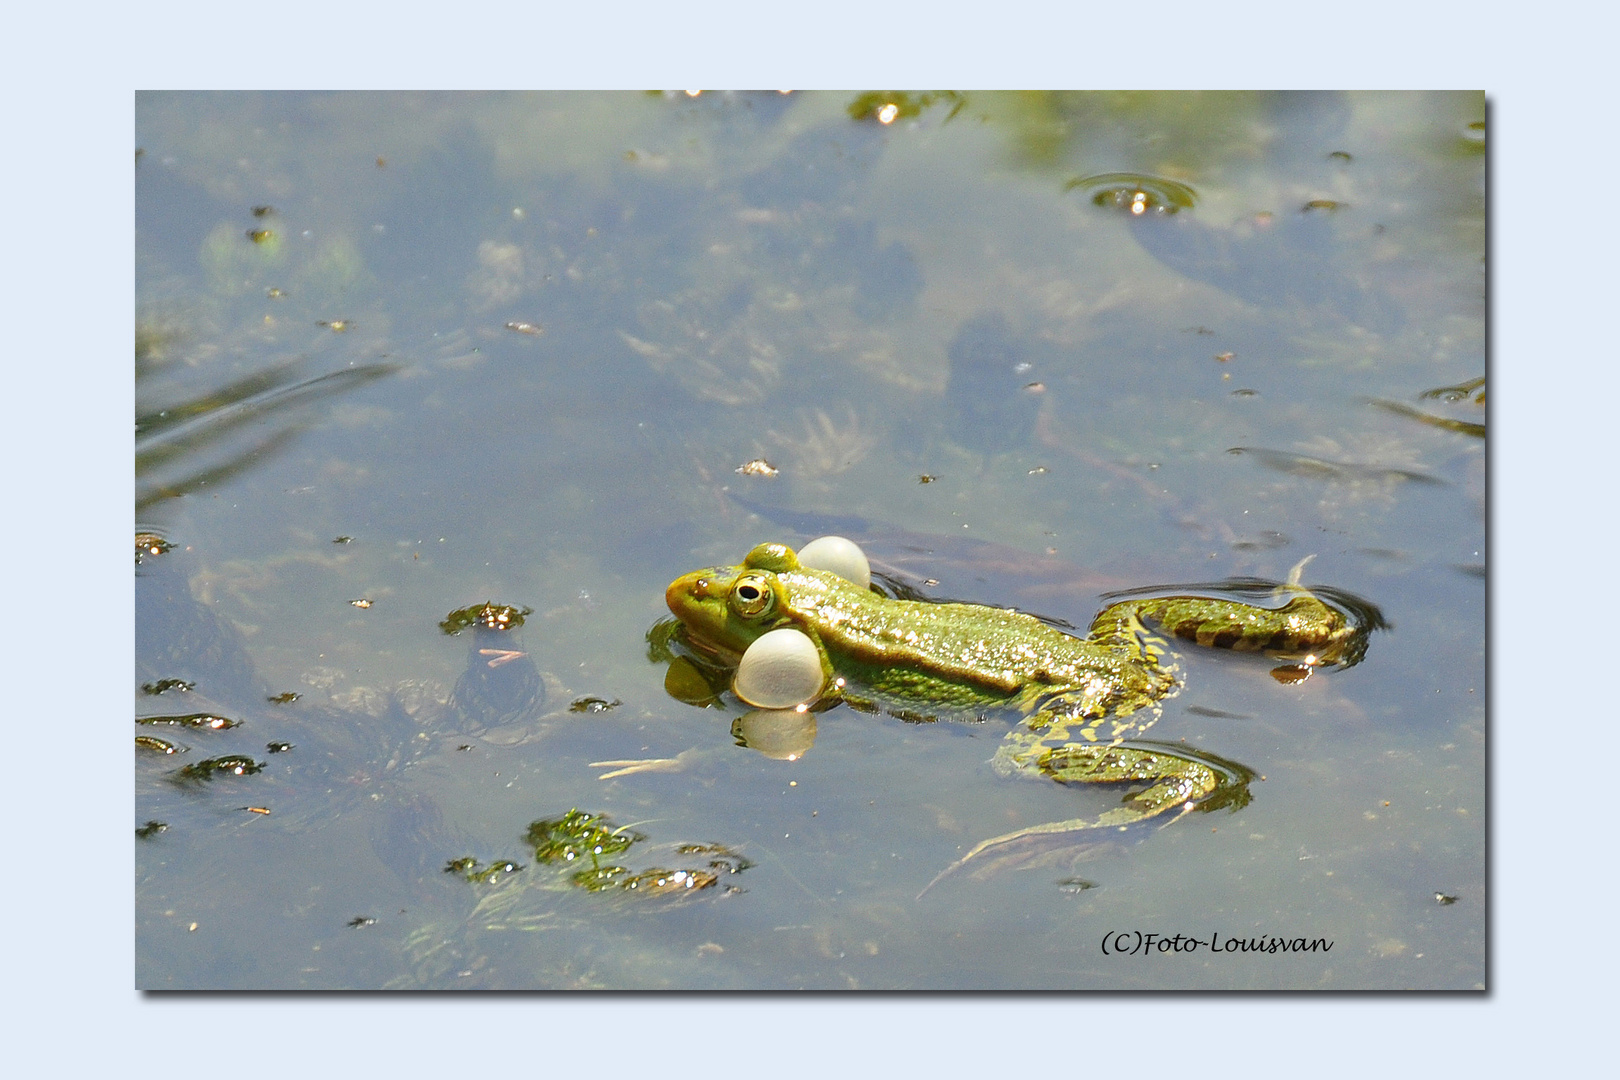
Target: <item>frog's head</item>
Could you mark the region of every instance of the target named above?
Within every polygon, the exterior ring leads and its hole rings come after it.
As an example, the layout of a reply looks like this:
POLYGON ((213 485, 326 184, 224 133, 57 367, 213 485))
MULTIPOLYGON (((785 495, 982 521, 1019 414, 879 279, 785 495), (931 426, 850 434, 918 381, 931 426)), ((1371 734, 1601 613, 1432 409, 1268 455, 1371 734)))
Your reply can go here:
POLYGON ((666 603, 695 645, 736 658, 742 654, 754 640, 773 628, 795 621, 791 618, 788 587, 777 575, 801 569, 794 551, 781 543, 765 543, 749 552, 741 566, 711 568, 690 573, 672 582, 666 590, 666 603))

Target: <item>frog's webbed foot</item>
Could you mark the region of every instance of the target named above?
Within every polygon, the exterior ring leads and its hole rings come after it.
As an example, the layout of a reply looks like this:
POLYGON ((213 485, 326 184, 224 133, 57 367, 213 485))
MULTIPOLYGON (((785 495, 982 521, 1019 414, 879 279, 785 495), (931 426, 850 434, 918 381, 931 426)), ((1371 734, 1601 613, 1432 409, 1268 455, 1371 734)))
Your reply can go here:
POLYGON ((1148 783, 1147 787, 1126 795, 1120 806, 1090 818, 1080 818, 1029 827, 983 841, 933 879, 917 896, 919 900, 934 885, 983 853, 1033 838, 1102 829, 1122 829, 1177 809, 1178 813, 1165 826, 1194 810, 1211 810, 1224 806, 1236 809, 1250 802, 1248 784, 1256 775, 1243 765, 1184 747, 1148 742, 1115 745, 1065 745, 1043 752, 1033 766, 1042 773, 1064 783, 1148 783))
POLYGON ((690 765, 698 753, 697 749, 689 749, 672 758, 624 759, 606 760, 588 763, 590 768, 608 768, 612 770, 599 776, 598 780, 604 780, 643 773, 668 772, 680 772, 690 765))
POLYGON ((1294 592, 1309 593, 1309 589, 1305 588, 1301 583, 1304 568, 1317 556, 1313 553, 1305 556, 1291 568, 1284 583, 1276 590, 1279 594, 1286 592, 1294 592))

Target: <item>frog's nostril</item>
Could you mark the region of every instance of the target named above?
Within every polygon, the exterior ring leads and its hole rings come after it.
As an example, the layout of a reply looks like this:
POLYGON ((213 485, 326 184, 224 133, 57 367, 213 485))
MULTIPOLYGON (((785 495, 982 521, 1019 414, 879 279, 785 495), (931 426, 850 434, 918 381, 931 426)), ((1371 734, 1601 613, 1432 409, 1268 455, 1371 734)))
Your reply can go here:
POLYGON ((688 574, 672 582, 666 590, 666 603, 674 614, 681 615, 683 605, 689 606, 693 600, 708 596, 711 580, 699 574, 688 574))

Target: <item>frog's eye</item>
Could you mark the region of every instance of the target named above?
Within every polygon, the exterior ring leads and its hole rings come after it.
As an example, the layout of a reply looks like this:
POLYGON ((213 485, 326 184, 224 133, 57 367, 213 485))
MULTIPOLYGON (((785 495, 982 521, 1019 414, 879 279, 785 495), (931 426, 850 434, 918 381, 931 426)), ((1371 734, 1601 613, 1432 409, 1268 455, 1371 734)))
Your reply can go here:
POLYGON ((753 618, 769 612, 775 601, 774 593, 765 575, 756 573, 740 575, 730 594, 730 603, 737 613, 746 618, 753 618))

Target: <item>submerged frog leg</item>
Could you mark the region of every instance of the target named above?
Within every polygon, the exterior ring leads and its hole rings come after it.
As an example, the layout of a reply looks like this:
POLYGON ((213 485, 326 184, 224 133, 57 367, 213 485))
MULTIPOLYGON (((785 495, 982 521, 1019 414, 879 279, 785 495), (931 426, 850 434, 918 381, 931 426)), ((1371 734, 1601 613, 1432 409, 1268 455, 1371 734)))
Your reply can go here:
POLYGON ((1043 774, 1064 783, 1149 783, 1147 787, 1126 795, 1120 806, 1090 818, 1081 818, 1035 825, 983 841, 929 882, 916 898, 920 899, 933 885, 985 852, 1032 837, 1113 828, 1122 829, 1179 808, 1181 815, 1197 809, 1210 810, 1223 806, 1240 807, 1249 802, 1248 784, 1256 775, 1245 766, 1195 750, 1149 742, 1117 745, 1066 745, 1045 751, 1033 765, 1043 774))

